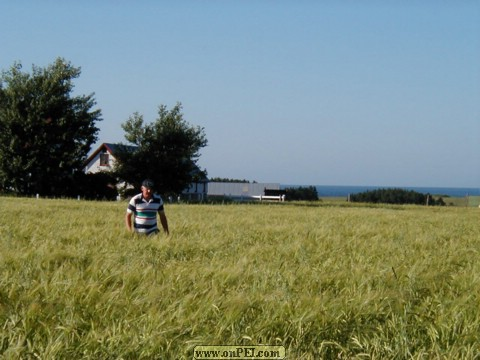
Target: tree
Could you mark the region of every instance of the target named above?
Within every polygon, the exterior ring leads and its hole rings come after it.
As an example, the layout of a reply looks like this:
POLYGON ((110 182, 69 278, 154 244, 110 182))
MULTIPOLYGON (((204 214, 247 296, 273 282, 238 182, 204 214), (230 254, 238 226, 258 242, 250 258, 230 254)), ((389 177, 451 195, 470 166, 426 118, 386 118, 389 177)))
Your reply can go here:
POLYGON ((137 146, 137 150, 133 152, 123 151, 117 157, 118 162, 115 170, 118 177, 138 188, 143 178, 151 178, 155 182, 157 190, 164 194, 179 194, 196 178, 206 176, 206 172, 199 169, 197 165, 200 149, 207 145, 207 140, 203 128, 191 125, 184 120, 181 103, 177 103, 170 111, 165 105, 160 105, 158 109, 158 117, 154 123, 144 124, 143 114, 135 113, 121 126, 126 133, 125 137, 127 141, 137 146))
POLYGON ((117 196, 118 192, 116 186, 117 181, 116 177, 112 173, 105 171, 101 171, 101 172, 84 174, 86 173, 78 173, 78 194, 81 194, 85 199, 92 200, 115 200, 117 196))
POLYGON ((16 63, 7 71, 2 71, 0 78, 0 191, 12 191, 19 194, 68 195, 73 191, 75 173, 82 171, 84 161, 99 130, 94 124, 101 119, 101 110, 91 110, 96 104, 93 93, 89 95, 72 96, 73 80, 80 76, 80 68, 74 67, 60 57, 54 63, 44 68, 33 65, 31 74, 23 72, 21 63, 16 63))

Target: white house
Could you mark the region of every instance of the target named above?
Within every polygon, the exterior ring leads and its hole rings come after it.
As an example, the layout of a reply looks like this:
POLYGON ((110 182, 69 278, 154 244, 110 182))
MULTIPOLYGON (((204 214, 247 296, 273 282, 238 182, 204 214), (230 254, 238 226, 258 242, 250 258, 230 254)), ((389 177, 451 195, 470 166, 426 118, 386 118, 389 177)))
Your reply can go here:
MULTIPOLYGON (((94 151, 93 151, 86 161, 85 169, 85 173, 96 173, 102 171, 111 171, 115 165, 116 159, 115 154, 119 154, 119 151, 128 151, 132 152, 136 150, 137 147, 128 145, 108 143, 103 143, 94 151)), ((182 196, 187 198, 189 200, 203 200, 207 197, 208 180, 198 168, 194 175, 195 181, 186 189, 182 192, 182 196)))

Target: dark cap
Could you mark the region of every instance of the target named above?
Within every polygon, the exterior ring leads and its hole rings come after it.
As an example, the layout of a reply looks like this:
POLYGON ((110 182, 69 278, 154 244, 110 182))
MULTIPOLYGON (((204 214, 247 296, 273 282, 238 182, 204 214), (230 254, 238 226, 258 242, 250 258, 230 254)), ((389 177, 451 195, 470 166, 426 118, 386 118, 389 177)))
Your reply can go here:
POLYGON ((154 183, 153 180, 149 179, 145 179, 142 183, 142 187, 143 186, 146 188, 152 189, 154 187, 154 183))

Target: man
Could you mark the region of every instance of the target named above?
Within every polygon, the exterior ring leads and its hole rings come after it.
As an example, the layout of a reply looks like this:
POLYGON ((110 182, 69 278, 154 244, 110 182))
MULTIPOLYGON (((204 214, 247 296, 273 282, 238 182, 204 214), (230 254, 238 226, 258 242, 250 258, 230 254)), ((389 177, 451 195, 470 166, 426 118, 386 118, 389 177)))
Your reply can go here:
POLYGON ((157 212, 159 215, 164 232, 168 235, 169 234, 168 223, 164 210, 164 206, 163 201, 160 196, 153 193, 154 184, 152 180, 147 179, 142 182, 141 193, 135 196, 130 200, 125 218, 125 223, 127 228, 130 232, 134 231, 141 234, 151 235, 159 232, 157 225, 157 212), (132 214, 134 215, 133 228, 132 227, 132 214))

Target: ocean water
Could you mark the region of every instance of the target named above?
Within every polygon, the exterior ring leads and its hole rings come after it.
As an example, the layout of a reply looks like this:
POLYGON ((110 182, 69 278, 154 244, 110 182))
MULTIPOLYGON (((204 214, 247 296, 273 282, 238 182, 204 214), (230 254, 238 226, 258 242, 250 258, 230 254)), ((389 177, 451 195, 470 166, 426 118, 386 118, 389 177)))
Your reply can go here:
MULTIPOLYGON (((316 187, 319 197, 348 197, 349 194, 354 194, 378 189, 393 188, 398 188, 406 190, 412 190, 424 194, 439 195, 453 197, 480 196, 480 188, 461 188, 439 187, 400 187, 378 186, 342 186, 320 185, 316 185, 316 187)), ((312 186, 310 185, 282 185, 281 188, 305 186, 312 186)))

